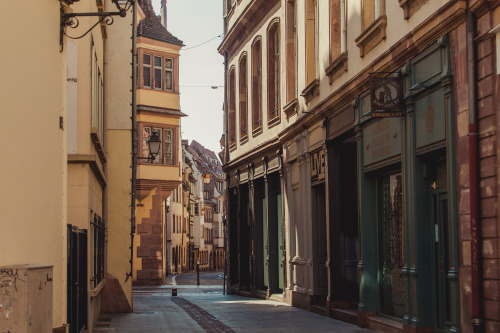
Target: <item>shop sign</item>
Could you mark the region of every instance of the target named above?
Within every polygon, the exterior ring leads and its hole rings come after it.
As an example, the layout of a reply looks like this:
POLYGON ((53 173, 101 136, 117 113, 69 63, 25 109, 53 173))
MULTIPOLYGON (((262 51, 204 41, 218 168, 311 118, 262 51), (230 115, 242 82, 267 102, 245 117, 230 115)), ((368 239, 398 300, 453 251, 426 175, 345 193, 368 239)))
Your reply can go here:
POLYGON ((401 120, 397 118, 386 118, 384 119, 380 119, 370 124, 363 129, 363 140, 364 142, 363 153, 364 166, 366 166, 389 158, 401 154, 402 147, 401 124, 401 120))
POLYGON ((373 78, 371 82, 371 101, 372 117, 401 117, 403 114, 403 104, 402 79, 398 77, 388 77, 384 78, 373 78))
POLYGON ((325 176, 325 153, 324 149, 322 149, 312 153, 311 160, 311 180, 312 182, 317 181, 324 180, 325 176))

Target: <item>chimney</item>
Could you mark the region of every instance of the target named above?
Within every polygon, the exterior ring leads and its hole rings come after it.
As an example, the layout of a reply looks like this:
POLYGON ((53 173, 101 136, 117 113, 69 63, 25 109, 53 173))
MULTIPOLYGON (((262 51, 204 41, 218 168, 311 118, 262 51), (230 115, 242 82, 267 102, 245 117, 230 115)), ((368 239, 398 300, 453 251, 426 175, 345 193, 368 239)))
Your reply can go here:
POLYGON ((161 22, 163 26, 167 29, 167 7, 166 0, 161 0, 161 22))

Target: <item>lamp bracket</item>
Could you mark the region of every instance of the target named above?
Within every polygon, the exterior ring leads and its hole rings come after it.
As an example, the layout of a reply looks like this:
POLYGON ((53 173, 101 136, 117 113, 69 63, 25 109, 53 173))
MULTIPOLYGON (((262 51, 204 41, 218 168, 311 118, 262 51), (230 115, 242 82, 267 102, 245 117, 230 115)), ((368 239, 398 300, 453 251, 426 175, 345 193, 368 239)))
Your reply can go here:
POLYGON ((109 26, 113 24, 114 20, 113 16, 125 17, 127 12, 131 7, 134 3, 135 0, 128 0, 124 7, 120 7, 117 1, 113 0, 119 11, 113 12, 97 12, 75 13, 66 13, 62 4, 61 3, 60 10, 60 52, 64 51, 63 50, 63 35, 71 39, 80 39, 87 35, 92 29, 102 22, 109 26), (79 24, 79 17, 99 17, 99 20, 80 36, 71 36, 66 33, 65 29, 68 27, 72 29, 78 28, 79 24))

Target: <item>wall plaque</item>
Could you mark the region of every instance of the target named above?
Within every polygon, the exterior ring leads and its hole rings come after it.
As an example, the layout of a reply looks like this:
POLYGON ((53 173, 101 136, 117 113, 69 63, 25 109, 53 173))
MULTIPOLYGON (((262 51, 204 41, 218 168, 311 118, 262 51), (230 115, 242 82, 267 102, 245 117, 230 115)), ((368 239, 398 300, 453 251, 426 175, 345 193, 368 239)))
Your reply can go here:
POLYGON ((403 104, 402 79, 399 77, 387 77, 383 78, 373 78, 371 81, 371 101, 372 117, 401 117, 403 114, 403 104))

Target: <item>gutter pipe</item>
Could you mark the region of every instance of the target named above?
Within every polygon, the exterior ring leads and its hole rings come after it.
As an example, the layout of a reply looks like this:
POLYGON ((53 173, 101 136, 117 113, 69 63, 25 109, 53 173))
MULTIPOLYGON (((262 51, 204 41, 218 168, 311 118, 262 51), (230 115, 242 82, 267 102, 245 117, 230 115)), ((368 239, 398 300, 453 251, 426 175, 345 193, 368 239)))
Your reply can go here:
POLYGON ((476 34, 475 19, 474 14, 470 11, 469 0, 467 5, 466 32, 467 56, 468 92, 468 112, 469 120, 468 129, 469 169, 470 205, 470 221, 471 243, 471 295, 472 311, 471 315, 472 319, 473 332, 477 333, 482 331, 483 322, 481 304, 481 285, 482 281, 481 272, 481 253, 479 237, 480 237, 479 194, 478 153, 478 142, 477 107, 477 93, 476 84, 477 80, 476 57, 476 49, 474 39, 476 34))
POLYGON ((132 73, 131 78, 132 82, 132 98, 131 102, 132 110, 131 123, 132 121, 131 131, 132 141, 131 139, 132 149, 132 159, 131 196, 131 220, 130 218, 131 226, 130 234, 131 238, 130 253, 130 273, 127 274, 126 281, 133 276, 133 252, 134 236, 136 228, 135 210, 136 206, 135 202, 136 200, 136 190, 137 168, 137 125, 136 116, 137 112, 136 97, 136 79, 137 53, 136 45, 137 31, 137 1, 135 1, 133 7, 132 37, 132 73))

